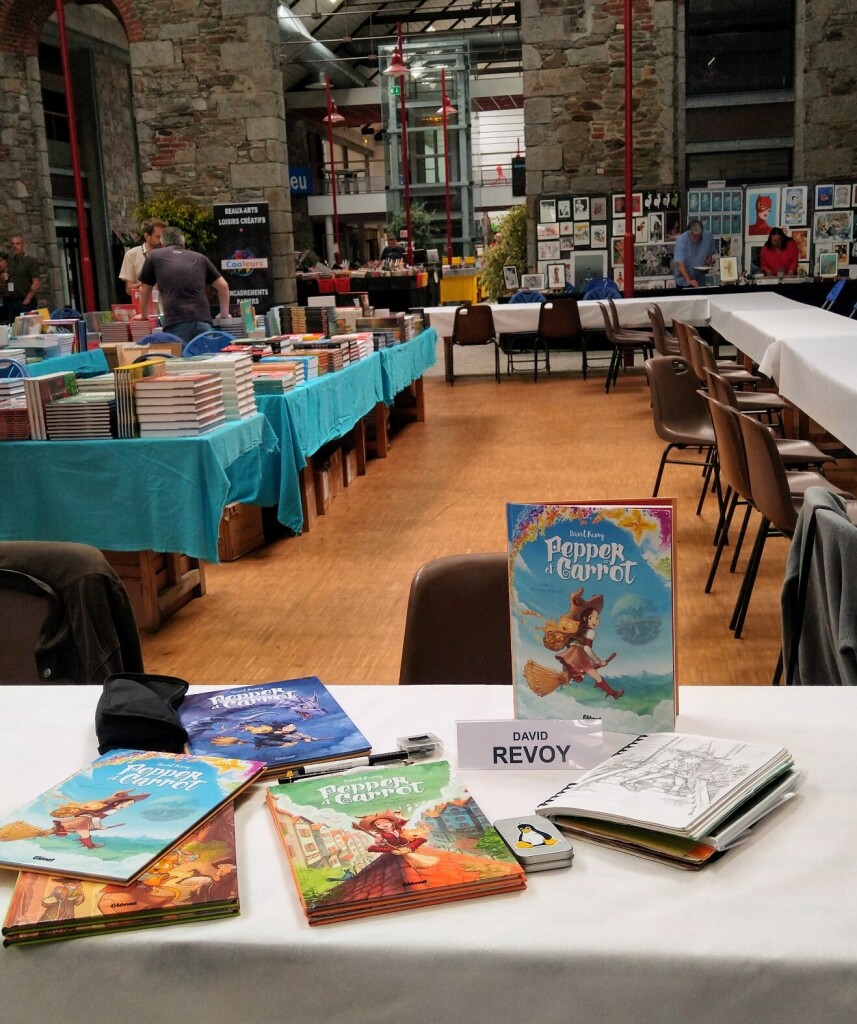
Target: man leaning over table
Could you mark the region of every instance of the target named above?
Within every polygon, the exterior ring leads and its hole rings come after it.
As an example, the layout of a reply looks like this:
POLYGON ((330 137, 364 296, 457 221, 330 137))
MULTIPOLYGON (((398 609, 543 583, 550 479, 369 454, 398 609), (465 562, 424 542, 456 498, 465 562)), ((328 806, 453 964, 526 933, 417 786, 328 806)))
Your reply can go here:
POLYGON ((164 330, 187 342, 212 328, 211 310, 205 287, 212 285, 217 293, 219 305, 219 317, 229 317, 229 288, 227 282, 209 259, 202 254, 187 250, 183 233, 176 227, 168 226, 162 231, 161 247, 149 253, 141 272, 141 319, 148 319, 153 289, 157 285, 164 313, 164 330))
POLYGON ((689 287, 699 287, 703 284, 713 256, 718 252, 717 246, 711 233, 703 229, 701 221, 694 219, 689 222, 686 231, 678 237, 675 244, 673 261, 676 286, 680 288, 689 287))
POLYGON ((118 277, 125 283, 128 296, 133 298, 133 292, 141 287, 140 276, 144 263, 150 252, 161 246, 161 239, 162 231, 166 226, 163 221, 156 219, 149 219, 142 225, 143 243, 128 249, 124 256, 118 277))

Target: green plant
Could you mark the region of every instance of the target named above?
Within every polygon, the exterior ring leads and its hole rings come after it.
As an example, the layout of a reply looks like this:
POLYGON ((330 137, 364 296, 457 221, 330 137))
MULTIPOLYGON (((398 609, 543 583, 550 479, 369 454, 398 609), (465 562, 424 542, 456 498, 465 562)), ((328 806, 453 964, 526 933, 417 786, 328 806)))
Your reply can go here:
POLYGON ((517 205, 510 208, 500 221, 492 243, 483 253, 481 280, 482 290, 493 300, 498 299, 506 290, 503 271, 503 267, 511 265, 517 267, 519 278, 527 271, 527 217, 525 205, 517 205))
MULTIPOLYGON (((435 237, 435 225, 431 215, 422 202, 411 202, 411 224, 412 244, 414 249, 431 248, 435 237)), ((396 237, 400 237, 400 232, 408 226, 405 211, 401 210, 394 215, 386 226, 387 233, 396 237)))
POLYGON ((152 218, 159 219, 172 226, 179 228, 184 234, 187 248, 212 256, 215 250, 216 237, 212 210, 191 199, 182 197, 169 190, 164 190, 154 195, 135 208, 134 215, 141 223, 152 218))

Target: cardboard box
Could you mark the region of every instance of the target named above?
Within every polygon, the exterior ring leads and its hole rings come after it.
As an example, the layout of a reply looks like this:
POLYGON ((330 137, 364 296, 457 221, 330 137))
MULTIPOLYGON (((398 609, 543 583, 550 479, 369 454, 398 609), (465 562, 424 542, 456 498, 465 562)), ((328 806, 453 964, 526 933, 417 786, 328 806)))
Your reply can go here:
POLYGON ((265 544, 261 509, 257 506, 238 503, 232 503, 225 508, 222 516, 218 541, 218 553, 221 561, 233 561, 265 544))
POLYGON ((308 532, 316 522, 318 515, 315 484, 315 476, 311 457, 306 460, 307 464, 299 473, 299 483, 303 516, 303 532, 308 532))
POLYGON ((356 448, 342 449, 343 485, 348 488, 355 479, 357 475, 357 453, 356 448))
POLYGON ((316 466, 313 472, 317 515, 324 515, 329 509, 333 499, 331 487, 331 474, 328 468, 321 466, 316 466))
POLYGON ((342 448, 338 447, 329 454, 326 467, 329 474, 331 493, 331 500, 334 500, 341 492, 344 488, 343 469, 343 457, 342 448))

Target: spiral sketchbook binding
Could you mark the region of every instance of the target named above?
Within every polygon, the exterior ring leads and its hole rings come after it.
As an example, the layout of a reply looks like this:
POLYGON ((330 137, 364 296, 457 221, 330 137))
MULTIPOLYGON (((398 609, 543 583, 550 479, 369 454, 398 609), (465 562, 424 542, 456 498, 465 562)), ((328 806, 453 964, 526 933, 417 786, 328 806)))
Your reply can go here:
MULTIPOLYGON (((555 802, 564 794, 577 786, 579 780, 568 784, 555 794, 543 801, 539 804, 537 810, 547 806, 555 802)), ((644 739, 650 734, 640 734, 613 753, 610 757, 615 757, 625 752, 644 739)))

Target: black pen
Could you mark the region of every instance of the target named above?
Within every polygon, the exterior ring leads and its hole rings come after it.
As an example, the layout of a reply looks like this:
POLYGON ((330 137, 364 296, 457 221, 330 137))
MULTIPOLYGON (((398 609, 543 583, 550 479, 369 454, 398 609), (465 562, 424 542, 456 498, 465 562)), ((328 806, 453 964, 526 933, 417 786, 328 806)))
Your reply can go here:
POLYGON ((412 758, 411 752, 404 750, 397 750, 388 752, 343 760, 296 767, 288 770, 285 776, 278 778, 278 783, 283 784, 309 777, 343 772, 352 768, 372 766, 390 763, 408 763, 412 758))

